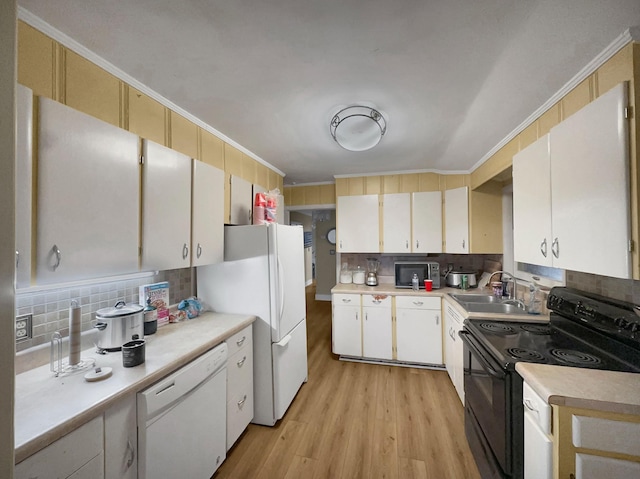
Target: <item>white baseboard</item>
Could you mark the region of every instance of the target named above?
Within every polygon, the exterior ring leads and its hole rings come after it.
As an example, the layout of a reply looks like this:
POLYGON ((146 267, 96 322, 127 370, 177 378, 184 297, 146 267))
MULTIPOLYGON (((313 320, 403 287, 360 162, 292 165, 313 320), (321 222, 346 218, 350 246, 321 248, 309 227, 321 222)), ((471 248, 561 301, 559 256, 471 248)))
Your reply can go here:
POLYGON ((331 301, 331 295, 317 294, 315 296, 315 300, 320 301, 331 301))

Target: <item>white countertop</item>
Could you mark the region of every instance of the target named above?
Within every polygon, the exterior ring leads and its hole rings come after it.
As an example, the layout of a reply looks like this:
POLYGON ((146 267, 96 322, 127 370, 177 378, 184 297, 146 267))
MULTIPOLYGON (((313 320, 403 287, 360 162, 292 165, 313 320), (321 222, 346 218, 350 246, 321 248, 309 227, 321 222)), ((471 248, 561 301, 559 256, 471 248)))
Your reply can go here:
POLYGON ((515 369, 531 387, 544 399, 550 404, 562 406, 580 408, 640 416, 640 374, 540 364, 532 363, 518 362, 515 369))
POLYGON ((15 461, 18 463, 102 413, 119 400, 146 388, 215 346, 253 322, 254 316, 212 313, 205 313, 200 317, 187 321, 165 325, 159 328, 156 334, 146 337, 145 363, 132 368, 123 368, 121 352, 114 352, 103 355, 97 354, 94 348, 82 351, 81 359, 94 358, 98 367, 113 367, 112 377, 96 382, 86 382, 83 376, 88 370, 56 378, 47 365, 16 375, 15 426, 15 461))
MULTIPOLYGON (((460 294, 461 290, 457 288, 446 287, 435 289, 430 292, 424 290, 416 291, 406 288, 396 288, 394 283, 384 283, 374 287, 350 283, 338 283, 331 291, 332 294, 365 294, 388 295, 396 296, 400 295, 407 296, 438 296, 448 301, 464 319, 471 318, 483 319, 489 321, 501 321, 549 323, 549 315, 517 314, 505 314, 468 312, 456 301, 448 296, 451 294, 460 294)), ((479 289, 471 289, 466 291, 468 294, 483 294, 484 291, 479 289)))

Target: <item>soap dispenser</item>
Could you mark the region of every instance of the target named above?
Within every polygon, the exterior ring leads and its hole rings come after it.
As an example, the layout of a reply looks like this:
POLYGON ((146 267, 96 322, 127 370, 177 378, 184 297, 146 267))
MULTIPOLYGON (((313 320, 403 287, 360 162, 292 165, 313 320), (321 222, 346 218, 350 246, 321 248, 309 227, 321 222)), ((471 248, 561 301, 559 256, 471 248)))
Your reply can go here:
POLYGON ((542 301, 540 297, 540 290, 539 286, 535 283, 531 283, 529 287, 530 297, 529 295, 528 314, 541 314, 541 307, 542 301))

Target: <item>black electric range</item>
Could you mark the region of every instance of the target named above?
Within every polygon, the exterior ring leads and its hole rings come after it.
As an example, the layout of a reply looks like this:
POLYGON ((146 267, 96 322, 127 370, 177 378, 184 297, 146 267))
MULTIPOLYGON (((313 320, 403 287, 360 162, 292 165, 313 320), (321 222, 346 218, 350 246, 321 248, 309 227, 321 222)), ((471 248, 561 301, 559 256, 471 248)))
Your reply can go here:
POLYGON ((519 479, 523 477, 523 430, 522 379, 515 371, 516 362, 522 361, 553 365, 640 373, 640 310, 638 306, 567 288, 553 288, 548 297, 547 306, 551 311, 549 323, 508 322, 467 319, 460 334, 464 343, 465 419, 466 435, 483 479, 519 479))

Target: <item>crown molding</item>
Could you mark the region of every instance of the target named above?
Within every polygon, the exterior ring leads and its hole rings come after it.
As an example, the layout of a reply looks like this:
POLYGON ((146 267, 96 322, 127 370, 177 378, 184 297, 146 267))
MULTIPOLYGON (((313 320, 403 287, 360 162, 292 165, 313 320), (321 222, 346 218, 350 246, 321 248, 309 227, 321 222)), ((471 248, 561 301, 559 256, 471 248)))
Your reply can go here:
POLYGON ((78 42, 49 24, 21 6, 18 6, 18 18, 76 53, 92 62, 119 79, 152 98, 171 110, 181 115, 195 124, 246 154, 258 162, 285 178, 286 174, 241 145, 153 90, 112 64, 78 42))
POLYGON ((427 169, 421 170, 407 170, 391 171, 368 173, 343 174, 335 175, 333 176, 337 179, 344 178, 369 177, 374 176, 401 175, 412 174, 431 173, 445 175, 470 174, 472 172, 469 170, 449 170, 427 169))
POLYGON ((537 119, 545 112, 565 96, 579 84, 594 72, 614 55, 630 42, 636 41, 640 41, 640 26, 635 26, 628 29, 620 35, 598 55, 582 69, 548 100, 512 131, 502 140, 488 152, 469 170, 473 172, 537 119))
POLYGON ((335 185, 335 181, 326 181, 324 182, 319 182, 301 183, 289 184, 283 186, 285 187, 299 187, 314 186, 331 185, 335 185))

